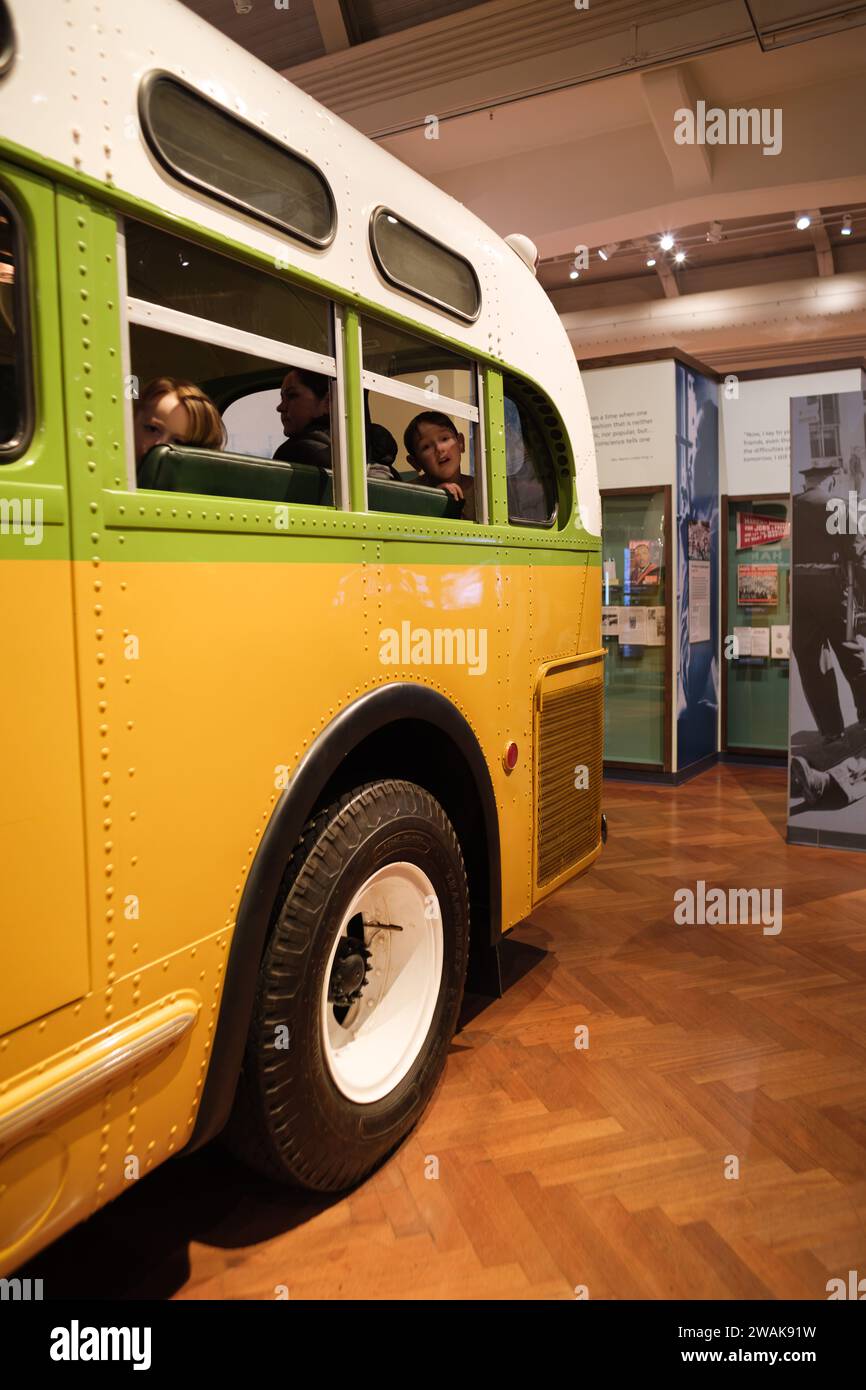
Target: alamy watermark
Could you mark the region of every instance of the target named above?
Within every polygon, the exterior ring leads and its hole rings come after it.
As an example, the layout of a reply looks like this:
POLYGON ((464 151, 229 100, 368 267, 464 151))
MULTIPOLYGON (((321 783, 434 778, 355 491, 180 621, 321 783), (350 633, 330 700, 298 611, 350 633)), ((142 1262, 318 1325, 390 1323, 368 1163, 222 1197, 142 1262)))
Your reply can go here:
POLYGON ((848 1270, 847 1282, 842 1277, 831 1278, 825 1285, 829 1301, 838 1300, 851 1300, 862 1301, 866 1300, 866 1278, 860 1278, 857 1270, 848 1270))
POLYGON ((41 1301, 43 1297, 43 1282, 41 1278, 36 1279, 16 1277, 12 1278, 0 1278, 0 1301, 41 1301))
POLYGON ((764 156, 777 156, 782 150, 782 108, 732 108, 727 110, 715 107, 708 108, 706 102, 700 99, 694 112, 689 108, 678 108, 674 113, 675 126, 674 139, 677 144, 720 145, 762 145, 764 156))
POLYGON ((69 1327, 59 1325, 51 1330, 50 1359, 57 1361, 132 1361, 134 1370, 148 1370, 151 1365, 151 1339, 152 1331, 150 1327, 130 1327, 82 1326, 73 1318, 69 1327))
POLYGON ((849 489, 847 502, 842 498, 828 498, 826 502, 827 519, 826 530, 830 535, 840 535, 844 534, 866 536, 866 498, 860 499, 856 491, 849 489))
POLYGON ((43 500, 39 498, 0 498, 0 535, 21 535, 24 539, 24 545, 39 545, 43 538, 43 500))
POLYGON ((705 881, 699 879, 695 888, 679 888, 674 894, 674 922, 678 925, 719 925, 762 924, 763 935, 778 935, 782 928, 782 889, 715 888, 707 890, 705 881))
POLYGON ((466 666, 470 676, 481 676, 487 671, 487 630, 483 628, 435 628, 413 627, 410 621, 404 619, 399 628, 385 628, 379 632, 380 647, 379 658, 381 664, 395 666, 424 665, 443 665, 466 666))

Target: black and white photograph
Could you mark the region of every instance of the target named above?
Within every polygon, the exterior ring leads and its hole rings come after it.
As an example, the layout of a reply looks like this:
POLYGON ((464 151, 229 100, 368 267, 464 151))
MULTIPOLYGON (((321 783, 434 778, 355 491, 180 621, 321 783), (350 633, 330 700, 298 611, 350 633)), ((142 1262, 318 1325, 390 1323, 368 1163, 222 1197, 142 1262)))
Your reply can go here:
POLYGON ((866 849, 866 536, 857 529, 861 498, 866 499, 860 463, 866 454, 863 392, 851 392, 792 400, 791 490, 793 499, 789 830, 792 837, 839 838, 835 841, 866 849))

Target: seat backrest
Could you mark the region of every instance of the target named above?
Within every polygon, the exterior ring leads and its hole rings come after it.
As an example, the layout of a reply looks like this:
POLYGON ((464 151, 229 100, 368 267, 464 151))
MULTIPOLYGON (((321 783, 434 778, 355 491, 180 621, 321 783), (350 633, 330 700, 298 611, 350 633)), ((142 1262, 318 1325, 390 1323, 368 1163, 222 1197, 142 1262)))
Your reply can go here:
POLYGON ((292 464, 184 446, 161 445, 150 450, 138 467, 139 488, 264 501, 321 504, 325 487, 323 471, 311 465, 292 464))
POLYGON ((395 481, 367 478, 367 488, 369 511, 437 517, 444 517, 455 514, 449 506, 453 499, 442 489, 395 481))
MULTIPOLYGON (((314 505, 333 505, 333 472, 307 464, 289 463, 185 446, 160 445, 147 452, 138 469, 139 488, 221 497, 314 505)), ((456 502, 442 489, 410 483, 367 478, 368 507, 370 511, 432 517, 459 517, 462 504, 456 502)))

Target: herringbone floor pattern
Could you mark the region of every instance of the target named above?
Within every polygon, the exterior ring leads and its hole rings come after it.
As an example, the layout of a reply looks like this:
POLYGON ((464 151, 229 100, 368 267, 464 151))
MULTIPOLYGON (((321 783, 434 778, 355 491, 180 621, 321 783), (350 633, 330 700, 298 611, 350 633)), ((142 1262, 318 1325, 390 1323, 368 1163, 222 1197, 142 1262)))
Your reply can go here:
POLYGON ((419 1129, 392 1160, 357 1193, 336 1202, 304 1201, 257 1182, 214 1149, 163 1168, 22 1272, 44 1274, 52 1292, 191 1298, 572 1298, 579 1284, 594 1298, 826 1298, 826 1280, 866 1269, 866 857, 784 845, 785 773, 727 765, 677 789, 621 783, 605 785, 610 842, 591 874, 558 892, 507 942, 505 968, 513 979, 503 999, 472 1014, 454 1042, 445 1078, 419 1129), (759 925, 675 926, 673 892, 700 879, 710 886, 783 889, 783 930, 766 936, 759 925), (588 1027, 588 1047, 574 1047, 580 1026, 588 1027))

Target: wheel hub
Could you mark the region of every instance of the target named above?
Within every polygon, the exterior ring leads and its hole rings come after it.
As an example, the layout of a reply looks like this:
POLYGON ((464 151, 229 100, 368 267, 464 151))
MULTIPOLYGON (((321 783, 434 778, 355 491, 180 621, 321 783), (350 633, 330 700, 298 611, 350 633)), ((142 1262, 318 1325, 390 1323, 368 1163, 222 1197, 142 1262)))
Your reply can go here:
POLYGON ((328 991, 328 1001, 338 1007, 348 1007, 359 1000, 367 982, 371 953, 363 942, 346 937, 339 941, 330 977, 328 991))

